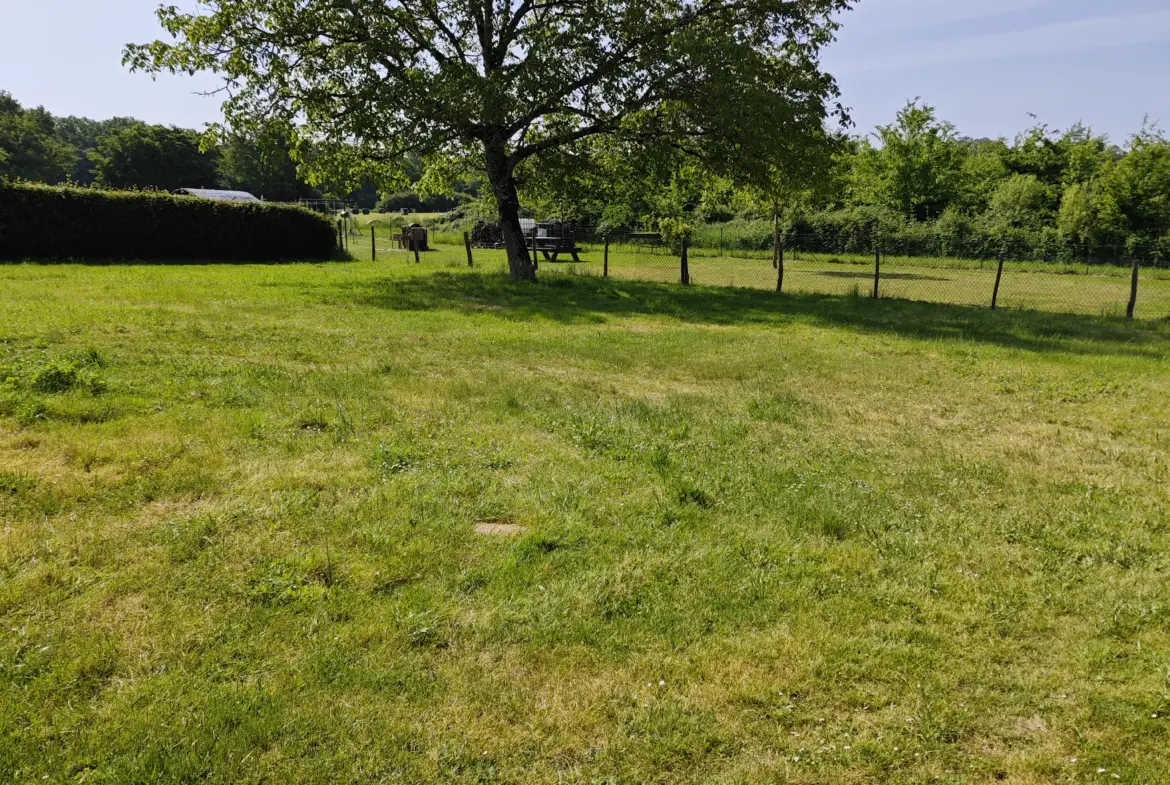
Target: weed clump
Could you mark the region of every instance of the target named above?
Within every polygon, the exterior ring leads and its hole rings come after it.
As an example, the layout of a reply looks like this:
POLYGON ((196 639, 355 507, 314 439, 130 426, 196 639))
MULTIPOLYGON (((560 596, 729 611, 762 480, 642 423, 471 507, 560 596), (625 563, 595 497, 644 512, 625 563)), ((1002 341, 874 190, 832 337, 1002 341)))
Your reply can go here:
POLYGON ((32 490, 37 484, 37 478, 17 472, 3 471, 0 474, 0 494, 14 496, 26 491, 32 490))
POLYGON ((373 451, 371 462, 376 471, 384 477, 409 471, 417 465, 420 460, 419 456, 412 451, 380 442, 373 451))
POLYGON ((60 393, 68 391, 78 385, 80 378, 78 370, 73 365, 52 364, 37 371, 32 377, 31 386, 34 391, 45 393, 60 393))
POLYGON ((44 394, 60 394, 75 390, 83 390, 93 394, 104 392, 107 386, 96 370, 106 365, 104 359, 97 350, 92 348, 76 352, 65 358, 50 360, 27 369, 19 366, 6 368, 4 384, 9 387, 44 394))
POLYGON ((275 607, 320 599, 326 591, 326 581, 321 579, 319 571, 306 569, 304 565, 298 564, 286 559, 268 558, 261 561, 255 565, 247 586, 247 596, 250 601, 268 607, 275 607))
POLYGON ((704 489, 689 480, 681 479, 675 487, 675 500, 682 505, 689 505, 705 509, 712 507, 715 501, 713 496, 704 489))

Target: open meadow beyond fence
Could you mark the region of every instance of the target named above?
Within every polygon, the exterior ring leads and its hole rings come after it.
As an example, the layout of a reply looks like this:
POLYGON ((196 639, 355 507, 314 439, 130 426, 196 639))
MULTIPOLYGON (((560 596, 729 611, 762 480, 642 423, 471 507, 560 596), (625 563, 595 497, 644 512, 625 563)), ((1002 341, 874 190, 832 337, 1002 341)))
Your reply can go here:
MULTIPOLYGON (((545 264, 537 284, 510 282, 495 251, 468 270, 464 248, 349 262, 272 265, 0 265, 0 779, 6 782, 205 783, 754 783, 1162 783, 1170 769, 1170 581, 1170 322, 985 307, 986 270, 920 273, 968 284, 975 307, 799 293, 786 295, 710 283, 765 287, 770 267, 694 267, 695 286, 676 285, 664 258, 659 281, 617 279, 627 268, 613 255, 610 280, 545 264)), ((856 266, 808 263, 809 288, 849 292, 856 266)), ((1097 299, 1086 311, 1111 309, 1114 279, 1103 276, 1097 299)), ((1018 275, 1012 281, 1086 282, 1093 276, 1018 275)))
MULTIPOLYGON (((941 257, 907 257, 871 254, 835 254, 785 250, 783 292, 873 297, 876 289, 878 297, 944 304, 979 306, 1033 310, 1101 316, 1125 316, 1132 294, 1132 267, 1102 264, 1005 260, 1001 274, 996 259, 960 259, 941 257)), ((580 242, 580 264, 565 256, 555 264, 541 258, 544 270, 676 284, 682 279, 679 251, 661 246, 612 241, 607 252, 603 242, 580 242)), ((775 291, 781 280, 768 252, 731 256, 713 248, 689 248, 687 266, 691 284, 737 287, 775 291)), ((1170 319, 1170 268, 1147 263, 1140 266, 1134 316, 1147 319, 1170 319)), ((359 257, 372 258, 376 247, 378 258, 389 263, 414 261, 393 245, 391 233, 379 228, 374 236, 357 230, 350 239, 350 252, 359 257)), ((461 233, 437 232, 431 235, 437 250, 428 263, 465 265, 467 260, 461 233)), ((505 258, 502 250, 475 248, 471 255, 490 270, 502 267, 505 258)))

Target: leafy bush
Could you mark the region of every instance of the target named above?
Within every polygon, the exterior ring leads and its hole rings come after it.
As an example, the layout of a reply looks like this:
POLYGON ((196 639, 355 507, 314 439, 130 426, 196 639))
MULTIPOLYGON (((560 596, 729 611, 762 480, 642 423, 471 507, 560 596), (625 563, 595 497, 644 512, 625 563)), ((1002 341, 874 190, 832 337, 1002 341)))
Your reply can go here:
POLYGON ((658 221, 659 230, 662 236, 662 242, 669 247, 676 253, 680 252, 684 239, 689 239, 693 231, 693 227, 681 219, 675 218, 663 218, 658 221))
POLYGON ((36 259, 273 261, 295 259, 325 259, 333 254, 336 244, 334 228, 326 218, 301 208, 284 205, 222 202, 160 193, 102 191, 82 188, 0 183, 0 258, 13 260, 36 259))

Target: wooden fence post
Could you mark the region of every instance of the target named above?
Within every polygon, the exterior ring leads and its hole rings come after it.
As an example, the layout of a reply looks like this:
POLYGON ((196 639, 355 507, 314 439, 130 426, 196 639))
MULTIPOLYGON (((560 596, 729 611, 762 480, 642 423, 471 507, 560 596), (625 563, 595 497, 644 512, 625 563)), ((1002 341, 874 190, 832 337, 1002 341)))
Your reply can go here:
POLYGON ((1133 319, 1135 314, 1137 300, 1139 280, 1139 262, 1136 254, 1132 264, 1131 288, 1129 301, 1127 307, 1127 318, 1133 319))
POLYGON ((371 244, 371 261, 377 261, 376 250, 376 245, 375 228, 372 224, 370 228, 371 244))
POLYGON ((607 233, 604 240, 603 274, 603 277, 608 277, 609 263, 610 241, 609 235, 607 233))
POLYGON ((781 242, 778 246, 777 259, 778 278, 777 279, 777 287, 776 291, 779 293, 783 293, 783 288, 785 268, 784 246, 781 242))
POLYGON ((473 256, 471 240, 468 232, 464 232, 463 234, 468 266, 469 268, 473 268, 473 256))
POLYGON ((686 237, 682 238, 681 254, 681 283, 684 285, 690 285, 690 279, 688 257, 688 241, 686 237))
POLYGON ((991 306, 992 310, 996 310, 998 303, 998 297, 1001 285, 1005 261, 1005 255, 1002 251, 998 256, 998 266, 993 293, 991 306))
POLYGON ((880 295, 880 281, 881 259, 882 252, 881 251, 880 243, 876 245, 875 254, 875 269, 873 295, 873 299, 879 299, 880 295))

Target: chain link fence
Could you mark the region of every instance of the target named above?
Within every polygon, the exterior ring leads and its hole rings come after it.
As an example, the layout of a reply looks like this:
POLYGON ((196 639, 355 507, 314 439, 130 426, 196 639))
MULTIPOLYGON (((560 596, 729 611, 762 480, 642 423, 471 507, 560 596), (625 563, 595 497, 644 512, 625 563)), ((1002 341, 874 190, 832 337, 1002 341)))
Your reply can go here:
MULTIPOLYGON (((535 254, 539 269, 623 279, 687 285, 728 286, 791 293, 897 299, 956 305, 1041 310, 1102 316, 1130 316, 1149 319, 1170 319, 1170 262, 1159 258, 1156 249, 1110 247, 1081 258, 1021 258, 1008 247, 980 249, 979 254, 958 255, 945 249, 884 247, 881 238, 859 234, 839 236, 787 234, 776 249, 755 237, 750 244, 719 236, 708 229, 688 238, 666 237, 658 233, 617 232, 569 223, 547 222, 525 228, 529 254, 535 254)), ((503 262, 503 251, 496 246, 472 247, 471 234, 432 232, 430 239, 432 246, 465 253, 468 264, 491 265, 503 262)))
POLYGON ((653 233, 601 232, 589 227, 574 226, 558 232, 556 223, 549 226, 549 236, 539 243, 538 263, 549 265, 553 263, 545 248, 556 243, 577 248, 576 260, 562 252, 556 261, 580 273, 627 279, 763 289, 783 292, 912 300, 944 304, 1044 310, 1095 315, 1170 318, 1170 265, 1141 247, 1107 248, 1102 254, 1074 261, 1055 258, 1019 258, 1006 249, 987 248, 981 256, 957 256, 940 249, 886 247, 880 237, 805 235, 787 235, 775 248, 712 242, 712 232, 683 240, 653 233))

